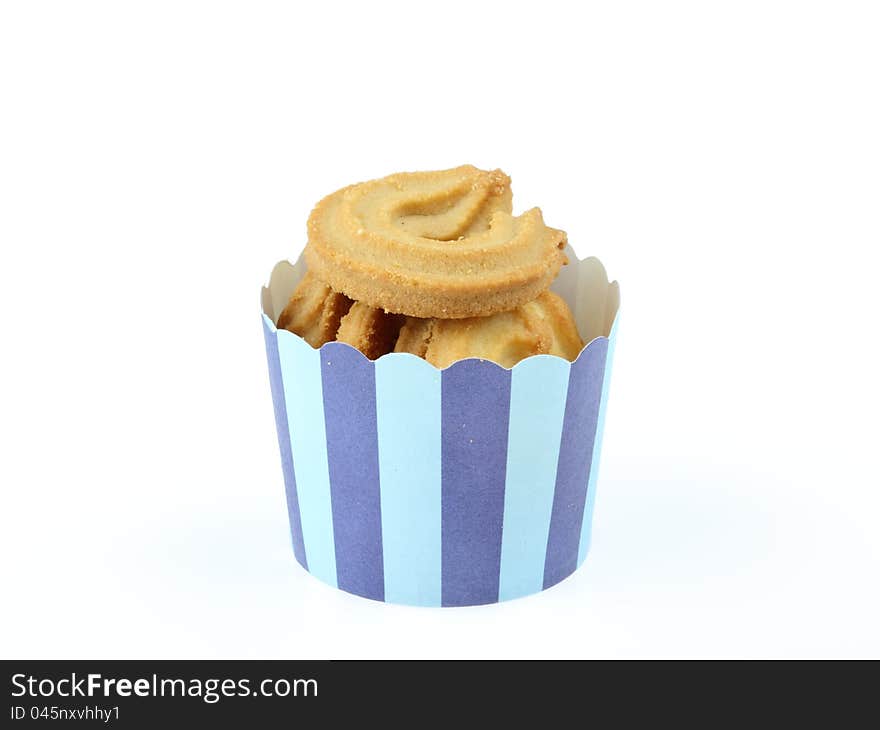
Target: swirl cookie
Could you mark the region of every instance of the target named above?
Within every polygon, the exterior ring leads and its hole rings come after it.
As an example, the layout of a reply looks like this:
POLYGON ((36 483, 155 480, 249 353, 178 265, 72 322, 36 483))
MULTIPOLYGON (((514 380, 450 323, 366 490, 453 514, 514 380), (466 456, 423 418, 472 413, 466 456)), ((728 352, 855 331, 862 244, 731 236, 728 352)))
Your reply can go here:
POLYGON ((450 320, 409 318, 401 330, 394 351, 416 354, 439 368, 443 368, 458 360, 471 357, 487 359, 509 368, 530 355, 549 354, 575 360, 583 345, 570 311, 565 302, 556 294, 548 291, 541 294, 536 300, 527 303, 514 310, 489 316, 450 320))
POLYGON ((311 272, 306 272, 277 321, 277 327, 286 329, 302 337, 313 347, 317 348, 335 339, 342 319, 349 312, 353 302, 343 295, 333 291, 330 287, 317 279, 311 272))
POLYGON ((566 233, 546 226, 538 207, 513 217, 510 178, 499 170, 485 172, 469 165, 443 171, 402 173, 347 187, 323 199, 310 214, 305 258, 311 272, 337 292, 376 308, 413 317, 453 319, 488 315, 511 310, 537 298, 549 286, 565 262, 566 233))
POLYGON ((391 314, 357 301, 342 319, 336 337, 337 341, 347 343, 358 349, 370 359, 375 359, 393 350, 406 317, 399 315, 391 314))

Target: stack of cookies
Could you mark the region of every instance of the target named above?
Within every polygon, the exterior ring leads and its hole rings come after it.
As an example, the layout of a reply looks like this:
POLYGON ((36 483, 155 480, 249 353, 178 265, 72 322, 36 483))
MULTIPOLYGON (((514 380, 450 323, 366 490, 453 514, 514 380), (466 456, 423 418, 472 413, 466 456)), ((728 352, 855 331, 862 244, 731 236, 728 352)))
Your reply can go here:
POLYGON ((530 355, 548 354, 574 360, 584 346, 567 303, 548 288, 564 263, 565 232, 546 226, 538 207, 513 217, 510 178, 499 170, 485 172, 469 165, 438 172, 401 173, 344 188, 323 199, 310 214, 305 258, 309 268, 277 320, 277 327, 292 331, 317 348, 330 341, 347 342, 372 360, 392 351, 415 354, 441 369, 463 358, 484 358, 509 368, 530 355))

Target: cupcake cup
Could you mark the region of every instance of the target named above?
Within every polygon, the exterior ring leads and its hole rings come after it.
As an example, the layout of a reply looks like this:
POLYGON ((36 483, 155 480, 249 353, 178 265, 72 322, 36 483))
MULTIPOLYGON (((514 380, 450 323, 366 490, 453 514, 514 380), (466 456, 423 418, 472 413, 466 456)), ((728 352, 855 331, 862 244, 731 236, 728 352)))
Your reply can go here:
POLYGON ((569 260, 552 287, 570 305, 586 345, 574 362, 546 354, 527 358, 509 370, 487 360, 465 359, 440 370, 414 355, 393 353, 372 361, 347 344, 331 342, 316 350, 296 335, 273 325, 305 270, 303 261, 278 263, 262 293, 263 325, 294 552, 298 562, 315 577, 342 590, 376 600, 423 606, 462 606, 493 603, 538 592, 563 580, 583 562, 589 547, 597 475, 619 303, 618 283, 609 283, 601 263, 595 257, 579 261, 569 247, 569 260))

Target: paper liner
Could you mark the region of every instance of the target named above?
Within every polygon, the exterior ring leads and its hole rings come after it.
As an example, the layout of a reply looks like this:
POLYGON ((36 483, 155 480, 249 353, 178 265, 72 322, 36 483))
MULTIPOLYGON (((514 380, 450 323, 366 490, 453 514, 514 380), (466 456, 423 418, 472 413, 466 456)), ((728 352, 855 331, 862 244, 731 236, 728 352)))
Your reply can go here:
POLYGON ((333 341, 316 350, 299 337, 273 324, 305 270, 302 260, 278 263, 262 293, 263 323, 294 552, 298 562, 318 579, 354 594, 381 601, 426 606, 461 606, 492 603, 538 592, 566 578, 583 562, 589 546, 596 481, 619 302, 619 285, 609 282, 601 264, 595 257, 579 261, 569 247, 569 261, 552 287, 569 303, 586 344, 575 362, 548 355, 532 356, 507 369, 486 360, 466 359, 441 370, 410 354, 388 354, 372 362, 351 346, 333 341))

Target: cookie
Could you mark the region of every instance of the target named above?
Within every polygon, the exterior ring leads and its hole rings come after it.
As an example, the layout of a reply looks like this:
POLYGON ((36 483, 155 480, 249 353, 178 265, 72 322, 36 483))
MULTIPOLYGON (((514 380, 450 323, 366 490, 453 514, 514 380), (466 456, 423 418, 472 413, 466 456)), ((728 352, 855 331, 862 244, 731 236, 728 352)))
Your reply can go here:
POLYGON ((443 369, 459 359, 478 358, 490 360, 508 368, 527 357, 540 354, 556 355, 573 361, 578 355, 583 344, 568 306, 558 295, 549 291, 514 310, 489 316, 460 319, 421 319, 409 318, 401 330, 394 351, 414 354, 443 369))
POLYGON ((336 340, 350 345, 358 349, 370 359, 375 359, 393 350, 401 328, 405 321, 405 316, 388 313, 360 302, 356 302, 342 319, 336 336, 336 340))
POLYGON ((348 313, 353 303, 350 299, 339 293, 334 291, 326 284, 318 280, 311 272, 307 272, 296 288, 278 319, 276 327, 288 330, 302 337, 312 346, 317 348, 335 339, 342 319, 348 313))
POLYGON ((375 308, 414 317, 451 319, 484 316, 512 310, 536 298, 549 287, 564 262, 565 232, 546 226, 538 207, 513 217, 510 178, 500 170, 484 171, 469 165, 442 171, 402 173, 344 188, 323 199, 310 214, 305 258, 311 272, 339 293, 375 308))

